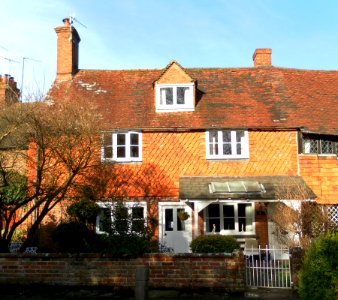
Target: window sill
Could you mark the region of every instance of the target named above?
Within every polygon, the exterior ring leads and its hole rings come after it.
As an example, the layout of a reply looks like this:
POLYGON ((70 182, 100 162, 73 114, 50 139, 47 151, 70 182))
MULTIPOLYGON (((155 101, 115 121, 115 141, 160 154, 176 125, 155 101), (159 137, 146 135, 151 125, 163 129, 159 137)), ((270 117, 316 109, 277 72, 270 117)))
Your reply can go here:
POLYGON ((231 161, 248 160, 249 158, 250 157, 246 157, 242 156, 244 157, 221 157, 217 158, 213 157, 207 157, 205 158, 209 161, 218 161, 216 162, 223 161, 231 161))
POLYGON ((142 160, 124 160, 126 161, 112 160, 108 159, 102 160, 101 158, 101 163, 104 164, 135 164, 142 163, 142 160))
POLYGON ((179 112, 192 112, 196 110, 193 108, 186 107, 184 108, 157 108, 156 111, 158 113, 162 113, 179 112))

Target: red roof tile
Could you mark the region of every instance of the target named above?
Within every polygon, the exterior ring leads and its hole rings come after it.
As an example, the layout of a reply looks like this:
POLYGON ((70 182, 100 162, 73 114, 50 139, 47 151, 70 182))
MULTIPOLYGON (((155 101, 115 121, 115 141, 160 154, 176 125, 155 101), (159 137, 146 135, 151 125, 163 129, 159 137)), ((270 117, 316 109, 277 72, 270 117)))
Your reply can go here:
POLYGON ((154 83, 161 75, 164 70, 118 70, 114 71, 98 70, 80 70, 72 81, 55 81, 47 97, 55 102, 69 98, 89 99, 97 105, 103 116, 102 129, 183 129, 230 128, 303 128, 307 131, 331 134, 338 134, 338 71, 315 71, 269 67, 262 68, 210 69, 184 69, 197 83, 197 104, 194 112, 156 113, 154 83))

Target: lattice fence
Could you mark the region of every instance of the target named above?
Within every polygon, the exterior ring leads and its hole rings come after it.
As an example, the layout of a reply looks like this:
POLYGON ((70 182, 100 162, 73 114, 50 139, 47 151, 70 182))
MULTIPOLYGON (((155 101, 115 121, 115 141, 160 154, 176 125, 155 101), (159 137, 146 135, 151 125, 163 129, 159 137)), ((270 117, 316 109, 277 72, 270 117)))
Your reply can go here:
POLYGON ((333 223, 331 225, 333 226, 335 231, 338 231, 338 205, 332 205, 327 207, 327 212, 329 220, 333 223))

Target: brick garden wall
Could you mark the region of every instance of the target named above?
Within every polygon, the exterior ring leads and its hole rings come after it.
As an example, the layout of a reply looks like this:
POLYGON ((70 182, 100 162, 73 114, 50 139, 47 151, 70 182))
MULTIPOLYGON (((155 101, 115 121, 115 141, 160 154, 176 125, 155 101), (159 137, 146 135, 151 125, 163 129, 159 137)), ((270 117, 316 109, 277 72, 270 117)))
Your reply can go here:
POLYGON ((202 289, 223 290, 230 292, 240 292, 245 290, 245 264, 242 254, 203 255, 199 254, 149 254, 141 258, 131 259, 115 259, 108 256, 96 254, 81 254, 77 255, 67 254, 0 254, 0 284, 35 284, 69 286, 111 286, 117 289, 134 288, 136 267, 149 267, 149 288, 158 289, 162 288, 198 290, 202 289))

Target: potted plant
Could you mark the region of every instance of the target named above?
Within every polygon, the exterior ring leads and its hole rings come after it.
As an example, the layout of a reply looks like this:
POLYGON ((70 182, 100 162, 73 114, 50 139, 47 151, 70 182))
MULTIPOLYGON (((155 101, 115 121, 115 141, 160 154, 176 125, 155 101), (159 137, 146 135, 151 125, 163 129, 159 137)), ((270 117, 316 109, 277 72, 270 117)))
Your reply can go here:
POLYGON ((186 220, 190 217, 188 213, 185 211, 179 211, 177 215, 178 215, 178 217, 181 221, 185 221, 186 220))

